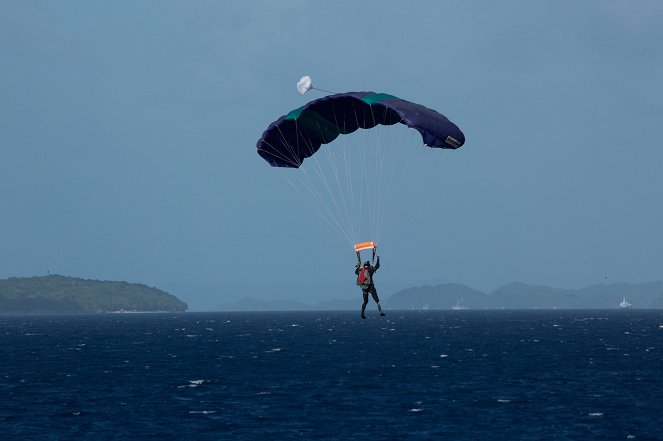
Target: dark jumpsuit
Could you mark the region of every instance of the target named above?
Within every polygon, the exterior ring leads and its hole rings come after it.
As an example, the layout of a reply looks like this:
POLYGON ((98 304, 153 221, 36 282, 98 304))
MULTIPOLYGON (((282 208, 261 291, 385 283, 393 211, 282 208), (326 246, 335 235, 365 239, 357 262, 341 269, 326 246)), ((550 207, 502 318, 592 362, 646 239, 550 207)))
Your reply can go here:
MULTIPOLYGON (((369 266, 368 271, 371 278, 371 282, 369 286, 365 287, 361 285, 363 295, 362 314, 363 315, 368 302, 368 294, 370 293, 375 302, 379 305, 379 300, 377 292, 373 282, 373 276, 375 272, 379 269, 380 265, 380 260, 378 256, 377 262, 375 266, 369 266)), ((361 267, 357 267, 354 273, 358 276, 361 270, 361 267)))

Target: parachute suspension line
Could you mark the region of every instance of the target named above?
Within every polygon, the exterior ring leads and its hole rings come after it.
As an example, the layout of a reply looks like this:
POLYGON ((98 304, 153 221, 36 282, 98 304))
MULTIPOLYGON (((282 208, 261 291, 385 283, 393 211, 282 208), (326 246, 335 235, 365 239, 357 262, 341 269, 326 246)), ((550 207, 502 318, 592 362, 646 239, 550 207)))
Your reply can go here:
MULTIPOLYGON (((393 172, 388 175, 385 171, 386 165, 391 162, 392 168, 396 166, 396 150, 394 147, 393 139, 394 131, 392 127, 390 131, 386 126, 379 126, 377 131, 373 131, 377 138, 376 146, 377 154, 375 167, 378 180, 377 200, 376 201, 374 219, 375 223, 373 227, 376 240, 381 242, 382 236, 382 225, 387 214, 388 203, 391 199, 391 189, 393 182, 393 172), (386 160, 391 157, 391 161, 386 160)), ((387 120, 388 109, 384 106, 384 113, 379 120, 387 120)), ((374 113, 374 108, 370 108, 373 119, 377 119, 374 113)))
MULTIPOLYGON (((369 148, 373 147, 372 164, 368 164, 372 171, 372 177, 367 173, 365 175, 367 180, 366 184, 369 184, 368 179, 371 177, 375 180, 370 183, 371 187, 367 194, 367 195, 370 200, 366 203, 368 210, 368 219, 370 224, 372 240, 375 240, 374 237, 376 233, 375 228, 375 220, 377 215, 376 208, 379 202, 381 189, 380 176, 378 172, 380 149, 380 142, 372 142, 372 137, 378 133, 371 133, 371 130, 366 130, 364 139, 366 152, 369 148)), ((373 107, 371 106, 371 112, 370 116, 372 120, 370 125, 375 125, 375 115, 373 115, 373 107)))
MULTIPOLYGON (((355 239, 356 239, 356 233, 351 213, 351 208, 348 208, 348 202, 345 196, 346 192, 341 182, 336 155, 332 154, 332 146, 327 145, 325 148, 325 152, 331 166, 340 198, 346 223, 350 227, 355 239)), ((336 125, 338 128, 338 121, 335 115, 336 125)))
MULTIPOLYGON (((376 214, 375 209, 377 193, 380 189, 375 186, 379 187, 379 182, 370 182, 369 166, 372 171, 374 169, 367 161, 369 148, 373 147, 373 157, 377 154, 378 149, 377 146, 371 146, 371 130, 366 130, 364 133, 362 147, 361 175, 362 183, 362 198, 366 200, 362 208, 366 210, 370 228, 370 234, 375 235, 375 218, 376 214)), ((361 125, 363 127, 370 126, 364 118, 361 125)), ((372 119, 371 123, 375 123, 375 118, 371 115, 372 119)))
MULTIPOLYGON (((371 227, 376 241, 380 239, 379 225, 381 221, 381 216, 383 216, 382 209, 384 189, 383 173, 384 163, 386 153, 385 142, 383 131, 379 125, 377 132, 376 130, 374 134, 377 135, 377 142, 371 143, 375 145, 376 155, 374 167, 377 180, 376 198, 374 202, 373 211, 371 218, 372 225, 371 227)), ((371 117, 374 123, 376 122, 376 118, 373 106, 371 106, 371 117)), ((385 107, 385 114, 387 110, 385 107)))
POLYGON ((442 159, 437 159, 435 164, 436 168, 440 168, 445 165, 447 161, 449 161, 451 157, 454 153, 457 150, 453 149, 451 149, 444 155, 435 155, 440 157, 442 159))
MULTIPOLYGON (((314 183, 305 167, 299 169, 304 172, 296 175, 300 182, 307 190, 315 201, 321 206, 323 210, 318 209, 314 204, 312 204, 324 220, 350 242, 353 242, 353 239, 346 229, 342 225, 338 218, 325 199, 318 190, 318 186, 314 183), (300 178, 300 174, 304 177, 300 178)), ((304 143, 309 156, 313 159, 312 163, 318 167, 314 169, 322 181, 326 184, 323 173, 321 172, 319 163, 313 152, 313 144, 310 139, 306 140, 297 135, 297 152, 301 151, 300 140, 304 143)), ((290 152, 294 152, 294 148, 286 142, 283 134, 279 131, 284 141, 284 145, 288 144, 287 147, 290 152)), ((334 203, 335 199, 331 191, 330 193, 327 185, 327 189, 334 203)), ((295 129, 297 133, 300 133, 297 126, 297 121, 295 121, 295 129)), ((294 186, 290 180, 288 180, 290 184, 294 186)))
MULTIPOLYGON (((348 154, 349 149, 347 143, 345 136, 344 138, 342 147, 342 151, 346 182, 348 190, 350 196, 352 221, 355 228, 356 233, 360 234, 360 224, 359 220, 360 218, 357 212, 357 205, 355 199, 355 195, 353 189, 352 171, 352 167, 351 160, 348 154)), ((359 240, 358 236, 355 236, 355 243, 359 240)))
POLYGON ((346 239, 350 242, 354 240, 350 231, 348 231, 347 225, 343 225, 339 212, 338 206, 334 197, 330 190, 324 175, 319 170, 320 166, 314 161, 310 164, 313 169, 314 175, 318 177, 318 181, 322 182, 325 188, 326 192, 329 196, 327 198, 318 190, 318 186, 313 182, 314 180, 308 170, 303 170, 307 180, 306 182, 306 186, 309 192, 314 196, 314 200, 322 207, 324 208, 324 213, 319 211, 322 217, 329 223, 333 223, 346 239), (328 199, 331 199, 331 205, 328 200, 328 199))
MULTIPOLYGON (((381 194, 378 219, 377 232, 376 236, 377 240, 381 242, 385 224, 388 221, 395 223, 394 219, 388 216, 394 203, 398 198, 394 197, 394 185, 398 182, 402 182, 404 177, 407 173, 414 159, 417 155, 404 155, 404 148, 406 131, 400 131, 401 135, 397 140, 395 136, 399 134, 399 130, 390 129, 388 138, 381 130, 380 135, 384 137, 380 142, 382 149, 382 164, 379 175, 384 180, 382 184, 383 190, 381 194), (385 170, 385 164, 390 165, 389 170, 385 170), (398 173, 397 167, 401 167, 401 172, 398 173), (401 158, 406 158, 404 162, 401 158), (389 160, 386 159, 389 154, 389 160)), ((387 113, 387 107, 385 111, 384 119, 386 119, 387 113)))
MULTIPOLYGON (((310 162, 313 164, 313 170, 322 183, 327 195, 330 198, 335 211, 330 209, 329 211, 336 223, 340 226, 343 222, 343 213, 326 176, 322 169, 318 160, 319 159, 312 155, 313 161, 310 162)), ((351 243, 353 241, 352 236, 352 232, 347 230, 349 227, 347 221, 347 216, 345 221, 346 228, 341 227, 345 231, 345 235, 351 243)))
MULTIPOLYGON (((343 165, 346 189, 350 196, 350 208, 349 212, 355 235, 354 237, 355 243, 358 241, 358 235, 361 233, 360 228, 359 216, 357 212, 357 206, 353 189, 352 164, 348 152, 350 149, 348 142, 348 137, 342 136, 342 142, 339 147, 341 151, 343 159, 343 165)), ((334 112, 334 119, 337 126, 340 126, 336 112, 334 112)), ((347 133, 347 128, 344 121, 343 128, 343 133, 347 133)))
POLYGON ((340 194, 337 199, 327 177, 317 158, 314 158, 315 168, 318 176, 323 183, 329 197, 331 199, 335 209, 339 224, 344 223, 346 226, 346 237, 352 237, 351 241, 356 241, 357 235, 356 229, 351 216, 351 211, 348 207, 347 200, 344 195, 345 192, 342 185, 338 168, 338 160, 332 153, 331 146, 324 146, 325 150, 331 169, 334 174, 334 179, 340 194))
MULTIPOLYGON (((357 242, 359 230, 359 225, 358 218, 356 213, 352 181, 352 168, 347 156, 348 147, 347 138, 343 135, 342 142, 335 146, 328 146, 326 152, 330 162, 341 198, 343 205, 347 221, 354 235, 353 239, 357 242), (338 168, 343 167, 344 173, 338 168), (350 197, 345 196, 349 191, 350 197)), ((333 113, 336 126, 342 128, 342 133, 346 132, 346 127, 340 125, 335 110, 333 113)))
MULTIPOLYGON (((449 159, 449 155, 445 155, 446 149, 431 148, 424 145, 419 146, 421 147, 412 146, 412 148, 419 148, 411 155, 405 155, 408 159, 399 163, 400 173, 397 173, 396 167, 394 167, 395 174, 399 176, 395 177, 396 182, 401 182, 405 176, 411 174, 410 172, 416 165, 418 170, 439 170, 441 165, 449 159)), ((420 141, 419 135, 411 133, 408 131, 403 131, 398 147, 403 149, 406 144, 416 144, 415 138, 420 141), (406 138, 412 138, 411 142, 406 138)), ((388 219, 388 222, 381 226, 381 231, 389 231, 398 223, 396 219, 388 219)), ((398 198, 394 197, 387 200, 392 205, 398 198)), ((411 173, 416 176, 422 178, 421 173, 411 173)))
POLYGON ((312 200, 298 187, 284 174, 283 176, 286 181, 305 199, 328 225, 341 236, 345 236, 348 241, 351 242, 353 241, 347 236, 345 231, 339 227, 336 223, 329 220, 329 216, 326 216, 312 200))
MULTIPOLYGON (((365 145, 359 145, 358 159, 357 163, 359 164, 359 205, 357 210, 359 213, 359 217, 363 218, 362 212, 365 210, 366 203, 364 203, 365 195, 365 188, 367 188, 367 185, 365 185, 366 178, 365 171, 367 149, 365 145)), ((363 121, 360 123, 358 114, 355 108, 353 108, 353 113, 355 118, 355 122, 358 127, 365 127, 365 122, 363 121)))
MULTIPOLYGON (((376 232, 377 240, 381 241, 382 237, 381 225, 384 223, 385 216, 387 215, 387 204, 390 199, 392 182, 393 182, 393 173, 385 176, 385 164, 389 152, 394 160, 392 160, 392 167, 395 160, 395 150, 393 147, 387 148, 388 141, 383 130, 380 130, 380 138, 379 143, 381 150, 379 174, 380 180, 380 190, 377 209, 378 211, 376 222, 376 232), (385 183, 385 177, 388 178, 385 183)), ((386 120, 387 109, 385 106, 384 111, 384 117, 386 120)))
POLYGON ((394 187, 396 183, 403 182, 404 177, 408 172, 413 162, 414 155, 405 155, 399 154, 399 150, 404 148, 403 144, 405 136, 403 135, 390 146, 391 158, 390 170, 381 172, 382 176, 386 175, 388 179, 385 190, 386 197, 381 200, 382 205, 381 210, 380 221, 377 228, 377 240, 381 242, 386 223, 393 224, 397 221, 392 217, 387 217, 393 207, 394 201, 398 199, 394 194, 396 190, 394 187), (403 157, 407 157, 406 161, 397 161, 403 157), (402 167, 399 174, 397 167, 402 167))
POLYGON ((315 190, 316 186, 312 181, 310 175, 305 170, 295 175, 301 186, 296 185, 288 178, 287 174, 282 174, 286 180, 318 213, 330 226, 342 236, 345 236, 350 242, 351 239, 343 227, 338 222, 330 208, 321 195, 315 190), (302 191, 302 187, 309 193, 307 194, 302 191))
MULTIPOLYGON (((362 176, 364 184, 364 189, 365 207, 368 217, 371 239, 374 241, 376 209, 375 211, 377 193, 379 190, 379 182, 375 182, 375 173, 371 174, 376 162, 375 157, 379 151, 371 140, 373 136, 372 130, 365 130, 364 135, 362 171, 362 176), (372 154, 369 156, 369 151, 372 154)), ((363 127, 376 125, 374 117, 371 121, 367 121, 366 115, 363 123, 363 127)))
MULTIPOLYGON (((299 144, 299 136, 297 137, 297 141, 296 150, 287 140, 280 127, 281 126, 277 126, 278 131, 281 138, 281 144, 286 148, 288 152, 293 158, 297 158, 299 162, 295 164, 292 160, 287 162, 294 163, 297 167, 301 166, 301 162, 300 158, 301 158, 299 144)), ((298 122, 295 122, 296 127, 298 122)))
POLYGON ((395 224, 397 221, 392 217, 387 217, 394 203, 398 199, 394 193, 399 190, 393 188, 396 182, 402 182, 405 175, 407 175, 412 164, 414 155, 403 155, 401 151, 399 155, 399 150, 403 149, 403 144, 404 136, 400 136, 400 140, 392 140, 393 144, 390 147, 392 153, 391 166, 388 171, 382 171, 381 175, 386 177, 386 182, 385 192, 389 197, 385 198, 380 202, 384 204, 381 207, 382 213, 380 217, 380 223, 378 227, 378 240, 382 240, 382 235, 385 231, 385 225, 395 224), (397 167, 400 167, 400 173, 398 173, 397 167), (400 160, 398 158, 405 158, 400 160))

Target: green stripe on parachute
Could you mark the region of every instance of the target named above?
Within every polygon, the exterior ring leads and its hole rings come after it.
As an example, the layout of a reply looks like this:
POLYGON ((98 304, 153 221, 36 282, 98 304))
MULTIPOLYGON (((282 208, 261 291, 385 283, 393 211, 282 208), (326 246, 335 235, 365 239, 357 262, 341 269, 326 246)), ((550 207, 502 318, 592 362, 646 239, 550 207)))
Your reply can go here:
POLYGON ((378 103, 385 100, 396 99, 400 99, 396 97, 395 96, 383 93, 375 93, 377 94, 372 94, 364 96, 361 100, 370 105, 378 103))

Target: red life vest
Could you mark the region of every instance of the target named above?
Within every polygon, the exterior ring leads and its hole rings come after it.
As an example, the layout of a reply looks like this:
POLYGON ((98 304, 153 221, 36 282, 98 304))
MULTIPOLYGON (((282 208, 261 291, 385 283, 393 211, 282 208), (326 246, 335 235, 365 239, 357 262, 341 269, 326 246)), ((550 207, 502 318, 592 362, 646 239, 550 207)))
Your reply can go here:
POLYGON ((368 286, 372 283, 371 276, 370 272, 368 268, 362 267, 358 275, 357 281, 358 285, 364 286, 368 286))
POLYGON ((360 284, 364 284, 364 283, 366 279, 366 269, 364 268, 363 267, 360 271, 359 276, 359 280, 360 284))

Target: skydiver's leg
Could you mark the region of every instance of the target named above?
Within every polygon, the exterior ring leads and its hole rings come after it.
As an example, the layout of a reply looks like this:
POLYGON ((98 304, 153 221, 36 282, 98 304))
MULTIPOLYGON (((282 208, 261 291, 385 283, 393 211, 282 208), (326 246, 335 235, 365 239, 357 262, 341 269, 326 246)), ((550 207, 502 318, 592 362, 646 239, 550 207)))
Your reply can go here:
POLYGON ((361 318, 363 319, 367 318, 365 316, 365 311, 368 301, 368 291, 364 290, 362 290, 363 297, 363 301, 361 314, 361 318))
POLYGON ((374 301, 376 302, 378 310, 379 311, 381 316, 383 316, 385 315, 382 310, 377 292, 377 291, 374 285, 372 285, 370 289, 370 291, 372 295, 374 301))

